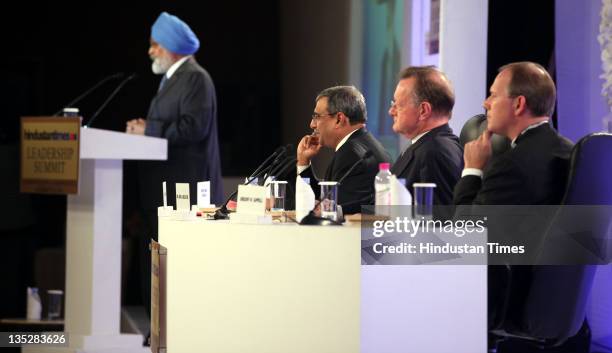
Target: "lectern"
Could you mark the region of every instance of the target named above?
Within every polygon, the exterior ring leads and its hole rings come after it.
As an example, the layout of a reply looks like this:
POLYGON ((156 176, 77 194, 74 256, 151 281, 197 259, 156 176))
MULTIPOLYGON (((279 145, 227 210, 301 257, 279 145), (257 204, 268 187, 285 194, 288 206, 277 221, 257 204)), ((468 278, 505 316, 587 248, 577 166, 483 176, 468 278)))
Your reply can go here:
POLYGON ((142 336, 133 334, 120 334, 121 237, 123 160, 165 160, 167 156, 167 140, 159 138, 131 135, 123 133, 92 128, 81 128, 79 194, 68 196, 67 209, 65 330, 69 335, 69 347, 64 348, 37 346, 24 347, 23 352, 149 352, 148 347, 142 347, 142 336))

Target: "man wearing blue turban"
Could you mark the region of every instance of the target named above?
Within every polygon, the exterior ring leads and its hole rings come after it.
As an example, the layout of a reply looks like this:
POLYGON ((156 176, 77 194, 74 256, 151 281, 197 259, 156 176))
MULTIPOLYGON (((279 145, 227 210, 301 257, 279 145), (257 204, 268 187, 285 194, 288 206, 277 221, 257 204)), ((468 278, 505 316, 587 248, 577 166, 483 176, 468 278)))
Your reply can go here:
POLYGON ((200 43, 197 37, 187 24, 177 17, 163 11, 152 27, 148 53, 152 61, 152 72, 163 76, 157 93, 151 103, 146 119, 136 119, 127 121, 126 133, 166 138, 168 142, 168 160, 163 162, 145 162, 141 163, 143 173, 140 179, 145 206, 155 209, 162 203, 161 183, 165 180, 169 186, 168 195, 174 195, 174 182, 188 182, 192 185, 191 195, 195 195, 195 182, 211 180, 211 203, 220 203, 222 199, 221 171, 217 130, 217 113, 215 89, 210 75, 196 61, 193 55, 199 48, 200 43))
MULTIPOLYGON (((151 103, 146 119, 135 119, 127 122, 126 133, 166 138, 168 141, 168 161, 148 161, 139 163, 139 175, 140 197, 145 219, 145 232, 146 241, 152 237, 157 239, 157 207, 163 204, 161 188, 162 182, 167 181, 167 195, 175 195, 175 182, 190 183, 190 194, 194 199, 196 182, 210 180, 211 203, 218 204, 222 202, 222 182, 217 127, 217 111, 215 87, 210 76, 196 61, 193 55, 199 48, 200 42, 188 25, 176 16, 163 12, 157 19, 152 27, 148 53, 152 61, 152 72, 163 76, 157 93, 151 103)), ((141 254, 144 271, 151 266, 146 245, 142 245, 145 254, 141 254)), ((147 299, 150 276, 143 274, 143 289, 147 299)), ((169 197, 169 204, 174 204, 174 198, 169 197)))

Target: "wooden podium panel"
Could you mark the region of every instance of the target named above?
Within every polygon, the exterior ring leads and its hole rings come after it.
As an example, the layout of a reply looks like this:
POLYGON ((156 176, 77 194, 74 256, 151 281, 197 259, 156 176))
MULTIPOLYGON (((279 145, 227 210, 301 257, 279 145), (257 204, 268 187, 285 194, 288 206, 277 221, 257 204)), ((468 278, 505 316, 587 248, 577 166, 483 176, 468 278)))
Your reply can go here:
POLYGON ((69 194, 74 194, 78 193, 80 139, 81 117, 21 117, 21 174, 20 191, 26 193, 69 194))
POLYGON ((151 317, 151 340, 150 345, 152 353, 161 353, 166 352, 166 257, 167 253, 165 248, 155 241, 151 239, 151 317))

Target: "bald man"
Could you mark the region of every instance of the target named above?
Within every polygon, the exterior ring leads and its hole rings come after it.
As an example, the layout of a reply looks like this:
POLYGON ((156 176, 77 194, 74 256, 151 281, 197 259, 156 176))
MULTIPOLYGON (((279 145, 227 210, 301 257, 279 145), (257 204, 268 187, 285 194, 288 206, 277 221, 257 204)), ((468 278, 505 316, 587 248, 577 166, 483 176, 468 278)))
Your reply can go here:
POLYGON ((409 139, 412 143, 400 156, 391 168, 391 172, 399 178, 405 178, 407 188, 412 192, 412 184, 421 182, 435 183, 437 187, 434 192, 434 205, 451 205, 453 198, 453 189, 460 177, 463 166, 463 151, 458 138, 448 125, 454 104, 454 95, 452 87, 449 81, 442 72, 431 65, 421 67, 408 67, 401 71, 399 83, 396 88, 389 112, 393 120, 393 131, 409 139))

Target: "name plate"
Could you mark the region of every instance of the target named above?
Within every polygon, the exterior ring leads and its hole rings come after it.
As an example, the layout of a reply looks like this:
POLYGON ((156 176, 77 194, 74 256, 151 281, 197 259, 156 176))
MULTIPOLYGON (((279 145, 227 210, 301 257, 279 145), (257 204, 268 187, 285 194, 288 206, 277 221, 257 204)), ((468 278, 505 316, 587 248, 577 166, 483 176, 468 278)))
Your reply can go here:
POLYGON ((191 210, 190 194, 190 190, 189 183, 175 183, 176 199, 176 210, 184 210, 188 211, 191 210))
POLYGON ((211 184, 210 181, 205 181, 201 182, 197 182, 197 206, 200 208, 210 207, 210 188, 211 184))
POLYGON ((237 213, 261 216, 265 216, 266 205, 267 187, 252 185, 239 185, 238 189, 237 204, 237 213))
POLYGON ((79 158, 81 117, 21 117, 21 170, 20 191, 26 193, 69 194, 78 194, 79 158))

